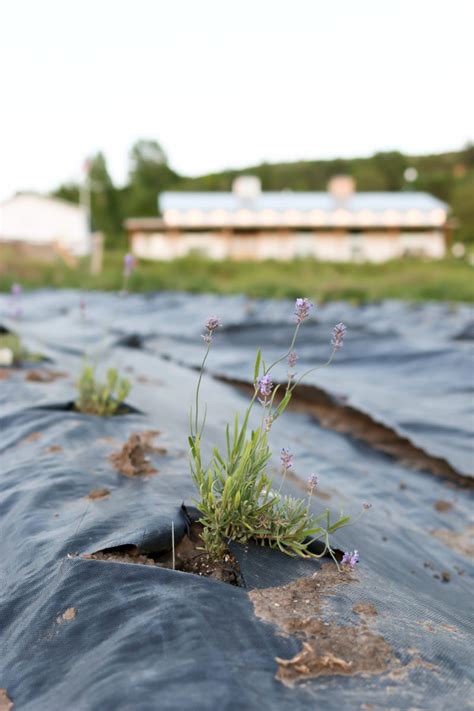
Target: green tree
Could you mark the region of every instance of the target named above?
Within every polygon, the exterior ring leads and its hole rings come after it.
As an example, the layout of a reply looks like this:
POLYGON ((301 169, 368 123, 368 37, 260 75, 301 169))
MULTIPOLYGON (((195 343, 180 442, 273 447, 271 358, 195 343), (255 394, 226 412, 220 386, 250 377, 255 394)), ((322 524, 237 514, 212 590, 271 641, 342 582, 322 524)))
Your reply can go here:
POLYGON ((107 168, 106 159, 101 151, 91 159, 89 171, 89 182, 91 194, 91 201, 92 229, 104 232, 107 246, 117 246, 123 244, 123 216, 118 192, 114 185, 107 168))
POLYGON ((148 216, 158 215, 158 196, 160 192, 176 184, 180 179, 177 173, 169 168, 167 156, 158 142, 154 140, 142 140, 136 142, 131 149, 129 159, 129 185, 125 192, 127 211, 127 216, 141 217, 148 216))

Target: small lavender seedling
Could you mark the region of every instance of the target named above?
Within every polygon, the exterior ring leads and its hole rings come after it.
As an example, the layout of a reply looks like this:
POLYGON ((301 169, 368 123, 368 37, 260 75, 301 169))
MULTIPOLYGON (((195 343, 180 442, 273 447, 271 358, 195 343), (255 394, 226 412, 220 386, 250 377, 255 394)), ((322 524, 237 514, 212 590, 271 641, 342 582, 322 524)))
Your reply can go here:
POLYGON ((40 354, 31 352, 23 345, 19 336, 15 333, 6 333, 0 335, 0 350, 2 355, 0 365, 12 365, 17 366, 25 362, 30 362, 30 363, 42 361, 44 357, 40 354))
MULTIPOLYGON (((296 381, 294 371, 297 357, 295 346, 301 324, 307 319, 313 305, 307 298, 296 299, 294 314, 296 325, 289 349, 269 367, 265 366, 259 349, 256 358, 253 377, 254 391, 241 424, 237 415, 232 426, 226 426, 226 447, 224 452, 215 447, 208 465, 202 462, 201 442, 205 424, 205 414, 202 423, 199 416, 199 395, 204 368, 212 345, 214 332, 221 322, 215 317, 208 319, 203 337, 207 347, 201 365, 196 392, 195 408, 190 417, 190 432, 191 472, 200 497, 196 502, 201 512, 200 522, 203 526, 202 538, 209 556, 217 558, 223 557, 228 539, 242 543, 252 541, 278 549, 287 554, 305 557, 320 557, 327 552, 336 560, 329 541, 330 534, 349 523, 349 517, 342 515, 333 523, 328 509, 316 517, 309 510, 309 501, 283 496, 272 488, 272 481, 266 472, 271 453, 268 443, 268 434, 274 423, 283 413, 290 401, 295 388, 301 380, 316 368, 311 368, 296 381), (274 384, 271 373, 274 367, 286 359, 289 368, 288 379, 279 404, 275 397, 282 386, 274 384), (260 426, 249 432, 249 417, 257 401, 262 407, 262 417, 260 426), (309 547, 314 540, 324 541, 324 551, 320 554, 314 553, 309 547)), ((332 339, 332 351, 328 360, 322 367, 329 365, 342 343, 346 329, 340 323, 332 339)), ((281 456, 283 479, 292 465, 292 456, 287 449, 282 449, 281 456)), ((314 474, 310 481, 310 497, 317 483, 317 478, 314 474)))
POLYGON ((77 386, 79 392, 79 396, 75 403, 75 409, 83 413, 106 417, 119 414, 120 409, 131 388, 130 382, 124 378, 120 378, 117 370, 113 368, 108 369, 105 382, 100 382, 95 378, 95 367, 87 363, 83 367, 77 386))

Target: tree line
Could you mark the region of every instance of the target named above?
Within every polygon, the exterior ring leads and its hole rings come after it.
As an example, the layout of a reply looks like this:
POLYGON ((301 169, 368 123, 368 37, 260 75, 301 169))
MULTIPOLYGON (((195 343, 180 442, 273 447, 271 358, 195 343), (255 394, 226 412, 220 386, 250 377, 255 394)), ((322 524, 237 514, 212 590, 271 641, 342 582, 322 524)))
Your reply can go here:
MULTIPOLYGON (((105 156, 101 151, 91 158, 88 169, 91 192, 91 215, 93 229, 103 231, 108 248, 125 246, 124 220, 129 217, 159 216, 157 195, 166 190, 185 190, 223 191, 230 190, 234 177, 247 174, 257 175, 261 180, 263 190, 278 190, 289 189, 297 191, 325 190, 328 180, 336 174, 348 174, 354 177, 358 191, 394 191, 409 190, 426 191, 447 202, 459 224, 456 238, 474 244, 474 144, 468 144, 464 149, 447 153, 419 156, 408 156, 396 151, 379 153, 367 158, 303 161, 273 164, 266 163, 239 170, 228 170, 192 178, 180 175, 170 167, 166 153, 157 141, 141 139, 130 149, 127 185, 120 187, 115 185, 109 173, 105 156), (417 178, 407 183, 405 172, 407 168, 416 168, 417 178)), ((79 202, 80 185, 70 183, 59 186, 52 194, 68 201, 79 202)))

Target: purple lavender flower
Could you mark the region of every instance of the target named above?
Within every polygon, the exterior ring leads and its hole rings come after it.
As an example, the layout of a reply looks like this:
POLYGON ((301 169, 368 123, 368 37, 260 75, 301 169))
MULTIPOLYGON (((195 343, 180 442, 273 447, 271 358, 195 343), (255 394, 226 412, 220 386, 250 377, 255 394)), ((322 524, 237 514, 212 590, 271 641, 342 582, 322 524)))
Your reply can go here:
POLYGON ((22 309, 20 304, 21 300, 20 297, 22 293, 22 289, 21 285, 17 283, 13 283, 11 287, 11 295, 10 306, 11 316, 16 319, 20 318, 22 314, 22 309))
POLYGON ((313 491, 319 484, 319 477, 315 474, 313 474, 309 476, 308 480, 308 484, 311 491, 313 491))
POLYGON ((219 327, 221 326, 221 322, 219 318, 215 317, 209 317, 206 322, 205 327, 205 328, 211 333, 219 327))
POLYGON ((271 394, 273 384, 271 376, 267 374, 262 376, 257 379, 256 386, 259 396, 259 400, 262 404, 266 404, 266 400, 271 394))
POLYGON ((313 307, 313 303, 307 298, 297 298, 295 304, 295 309, 294 313, 297 324, 299 324, 308 317, 310 312, 313 307))
POLYGON ((353 571, 357 563, 359 563, 360 558, 357 549, 352 552, 345 552, 342 559, 341 563, 344 567, 348 568, 353 571))
POLYGON ((293 464, 293 456, 289 451, 288 449, 284 448, 282 448, 280 456, 281 463, 284 470, 287 471, 292 468, 293 464))
POLYGON ((135 258, 131 253, 127 253, 124 257, 123 261, 124 269, 124 277, 126 278, 130 277, 135 267, 136 261, 135 263, 135 258))
POLYGON ((291 351, 288 356, 287 359, 288 367, 290 368, 294 368, 296 364, 296 362, 298 358, 296 351, 291 351))
POLYGON ((363 509, 368 510, 371 508, 372 508, 372 504, 368 502, 363 502, 362 507, 363 505, 363 509))
POLYGON ((219 327, 221 326, 221 322, 219 318, 215 317, 209 317, 205 323, 206 333, 202 335, 203 340, 209 345, 212 341, 213 332, 219 327))
POLYGON ((346 326, 341 322, 334 327, 332 332, 332 336, 331 343, 334 350, 337 350, 342 347, 344 338, 346 334, 346 326))

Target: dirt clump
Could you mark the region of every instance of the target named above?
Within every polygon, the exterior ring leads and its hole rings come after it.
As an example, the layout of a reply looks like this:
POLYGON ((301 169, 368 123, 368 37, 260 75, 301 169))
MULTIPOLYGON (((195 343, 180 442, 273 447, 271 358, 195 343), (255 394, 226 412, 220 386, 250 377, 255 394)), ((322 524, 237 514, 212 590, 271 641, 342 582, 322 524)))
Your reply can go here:
POLYGON ((75 619, 77 612, 76 608, 72 607, 69 607, 62 615, 58 616, 56 620, 58 624, 62 624, 65 622, 71 621, 71 620, 75 619))
POLYGON ((58 379, 66 377, 67 373, 61 371, 57 371, 45 369, 41 370, 32 370, 28 371, 25 377, 25 380, 30 382, 47 383, 53 382, 58 379))
POLYGON ((379 615, 374 605, 371 603, 360 602, 353 605, 352 610, 355 613, 362 616, 374 616, 379 615))
POLYGON ((167 453, 166 449, 157 447, 152 444, 155 437, 161 433, 157 430, 150 430, 139 433, 132 434, 119 452, 115 452, 110 455, 110 460, 118 471, 125 476, 131 477, 142 476, 149 476, 158 472, 150 462, 150 454, 163 456, 167 453))
POLYGON ((310 639, 302 643, 302 650, 292 658, 288 660, 277 658, 278 668, 276 678, 285 683, 291 685, 297 680, 307 677, 315 677, 325 675, 351 675, 363 673, 371 674, 385 672, 389 667, 389 663, 393 657, 391 648, 381 636, 374 633, 364 625, 355 627, 345 627, 324 623, 320 619, 317 624, 311 625, 310 639))
POLYGON ((94 489, 89 492, 89 494, 87 494, 85 498, 89 500, 98 500, 103 499, 109 496, 110 495, 110 491, 108 489, 104 488, 94 489))
POLYGON ((44 449, 45 453, 58 453, 63 451, 63 447, 60 445, 51 445, 47 447, 44 449))
POLYGON ((14 706, 14 704, 9 697, 5 688, 0 688, 0 711, 10 711, 14 706))
POLYGON ((443 500, 437 500, 433 505, 436 511, 441 512, 446 512, 452 509, 454 505, 450 502, 443 500))
POLYGON ((431 531, 431 534, 440 540, 445 544, 457 552, 471 559, 474 558, 474 525, 470 525, 463 532, 455 532, 445 529, 440 529, 431 531))

